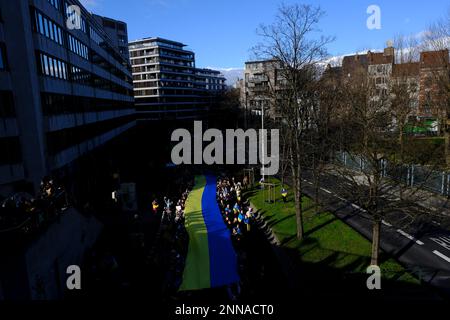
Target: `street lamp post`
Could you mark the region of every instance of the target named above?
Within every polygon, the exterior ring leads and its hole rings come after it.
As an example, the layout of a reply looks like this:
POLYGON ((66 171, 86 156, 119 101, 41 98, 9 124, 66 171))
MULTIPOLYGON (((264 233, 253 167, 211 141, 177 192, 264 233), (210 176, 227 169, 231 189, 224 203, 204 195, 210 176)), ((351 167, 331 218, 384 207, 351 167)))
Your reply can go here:
POLYGON ((262 171, 261 169, 262 176, 262 180, 265 181, 265 172, 264 174, 265 168, 264 169, 265 163, 265 155, 264 132, 264 103, 262 100, 261 109, 261 121, 262 125, 261 136, 261 149, 262 153, 261 155, 262 161, 261 166, 262 164, 262 171))

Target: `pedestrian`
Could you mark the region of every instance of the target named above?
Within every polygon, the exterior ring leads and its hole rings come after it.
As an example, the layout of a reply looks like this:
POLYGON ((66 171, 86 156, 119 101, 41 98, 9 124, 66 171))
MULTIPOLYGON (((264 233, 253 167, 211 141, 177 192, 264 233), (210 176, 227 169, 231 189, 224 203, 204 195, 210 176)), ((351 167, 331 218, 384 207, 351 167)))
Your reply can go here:
POLYGON ((281 191, 281 195, 284 203, 288 202, 287 201, 287 195, 288 195, 287 191, 283 186, 283 189, 281 191))
POLYGON ((152 203, 152 209, 154 214, 156 214, 158 212, 159 206, 157 199, 154 199, 152 203))

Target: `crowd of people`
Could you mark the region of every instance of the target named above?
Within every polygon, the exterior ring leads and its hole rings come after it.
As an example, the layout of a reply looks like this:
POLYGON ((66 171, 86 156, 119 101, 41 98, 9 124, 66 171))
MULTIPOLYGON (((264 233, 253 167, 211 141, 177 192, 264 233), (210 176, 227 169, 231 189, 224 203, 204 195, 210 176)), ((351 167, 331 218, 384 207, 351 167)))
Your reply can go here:
POLYGON ((185 203, 193 186, 193 178, 188 175, 176 183, 181 188, 174 194, 172 194, 172 199, 169 195, 164 196, 160 206, 157 198, 152 203, 152 207, 153 213, 156 217, 160 217, 161 222, 159 231, 160 235, 156 243, 159 248, 159 262, 164 273, 164 286, 163 290, 168 294, 172 294, 176 292, 182 281, 182 277, 187 254, 189 238, 186 230, 184 226, 184 221, 185 203), (172 201, 173 196, 177 197, 177 201, 172 201))
MULTIPOLYGON (((164 292, 170 296, 176 294, 178 289, 181 284, 188 250, 189 237, 184 225, 184 218, 185 203, 193 186, 193 177, 189 177, 178 184, 184 189, 179 190, 177 200, 173 201, 175 195, 162 197, 161 201, 154 199, 151 207, 154 215, 160 219, 161 223, 158 239, 155 243, 158 249, 157 260, 164 274, 164 292)), ((216 197, 225 225, 229 228, 233 244, 237 254, 239 272, 241 280, 245 279, 248 268, 246 242, 255 227, 255 218, 253 209, 243 197, 243 187, 241 182, 237 182, 234 178, 221 177, 217 180, 216 197)), ((238 284, 230 285, 227 289, 230 299, 234 301, 240 296, 242 288, 245 288, 245 280, 238 284)))
POLYGON ((221 210, 222 215, 226 225, 231 231, 234 240, 238 242, 242 239, 243 236, 251 231, 251 226, 254 221, 254 212, 248 202, 243 201, 242 192, 242 184, 235 181, 235 178, 230 179, 226 178, 222 178, 217 180, 217 187, 216 191, 217 201, 221 210))
POLYGON ((51 177, 47 177, 42 180, 38 193, 36 197, 24 192, 17 193, 3 200, 0 206, 0 230, 15 230, 20 232, 29 234, 44 226, 53 219, 58 217, 64 211, 69 207, 67 194, 63 186, 59 184, 51 177))

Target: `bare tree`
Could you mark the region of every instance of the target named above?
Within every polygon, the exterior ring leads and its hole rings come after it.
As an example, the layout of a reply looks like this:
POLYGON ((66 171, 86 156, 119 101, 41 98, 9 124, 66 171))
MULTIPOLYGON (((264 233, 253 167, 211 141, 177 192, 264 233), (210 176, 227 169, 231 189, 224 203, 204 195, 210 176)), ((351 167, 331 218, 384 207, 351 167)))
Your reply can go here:
POLYGON ((426 99, 428 104, 434 107, 433 112, 437 115, 439 124, 439 131, 444 136, 445 144, 445 156, 447 168, 450 166, 450 131, 449 120, 450 112, 449 108, 450 104, 450 73, 449 60, 450 38, 450 8, 443 18, 432 24, 424 34, 422 49, 436 52, 428 61, 429 71, 429 75, 428 80, 433 88, 430 95, 426 99))
MULTIPOLYGON (((406 184, 405 176, 402 171, 407 162, 418 158, 420 151, 414 148, 414 141, 410 139, 406 140, 403 135, 408 118, 411 113, 411 103, 415 98, 408 71, 400 69, 403 72, 391 74, 387 91, 381 90, 370 73, 363 71, 352 76, 351 80, 342 82, 342 93, 341 105, 336 111, 335 121, 340 129, 340 133, 336 135, 341 150, 345 151, 353 166, 335 166, 335 172, 344 182, 340 184, 340 189, 345 198, 360 206, 363 215, 372 221, 372 246, 371 265, 379 265, 380 240, 381 224, 383 220, 400 219, 396 222, 404 227, 414 222, 417 217, 425 213, 417 203, 423 200, 426 194, 422 192, 420 186, 412 187, 406 184), (388 170, 395 171, 391 177, 385 176, 388 170), (387 159, 392 166, 386 168, 387 159), (396 161, 400 151, 401 161, 396 161)), ((422 159, 431 163, 436 159, 434 150, 428 150, 422 159)), ((406 64, 402 66, 407 69, 411 66, 406 64)))
MULTIPOLYGON (((388 79, 389 93, 389 105, 394 123, 393 131, 398 134, 398 153, 395 154, 394 158, 390 159, 392 163, 397 164, 401 166, 412 160, 406 158, 405 149, 406 140, 409 136, 404 133, 414 125, 416 121, 410 121, 417 115, 419 102, 419 72, 420 68, 419 59, 419 45, 416 37, 412 36, 406 37, 401 35, 396 37, 394 41, 395 55, 395 64, 393 65, 392 76, 388 79)), ((403 189, 400 187, 400 198, 403 198, 403 189)))
POLYGON ((297 225, 297 238, 302 239, 304 233, 302 211, 302 175, 305 157, 305 137, 312 128, 311 121, 312 111, 318 104, 317 92, 315 87, 315 83, 318 77, 318 64, 326 55, 326 47, 334 38, 323 36, 317 27, 324 14, 320 7, 299 4, 289 5, 282 4, 279 9, 274 23, 270 25, 261 25, 258 32, 262 40, 253 50, 260 59, 277 61, 277 68, 273 83, 269 88, 272 104, 279 113, 281 120, 279 124, 288 127, 288 137, 287 135, 289 165, 292 173, 297 225))

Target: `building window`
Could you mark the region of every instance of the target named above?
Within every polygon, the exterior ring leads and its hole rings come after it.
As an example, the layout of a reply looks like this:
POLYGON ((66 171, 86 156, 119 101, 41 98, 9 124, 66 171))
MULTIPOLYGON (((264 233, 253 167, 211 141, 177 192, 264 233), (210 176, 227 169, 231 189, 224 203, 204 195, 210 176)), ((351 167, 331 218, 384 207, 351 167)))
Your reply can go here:
POLYGON ((93 41, 98 44, 96 45, 101 45, 104 41, 103 39, 94 28, 90 27, 90 37, 93 41))
POLYGON ((0 70, 6 70, 7 68, 6 50, 5 44, 4 43, 0 43, 0 70))
POLYGON ((71 35, 68 36, 69 42, 69 49, 74 53, 87 60, 89 60, 89 50, 87 46, 85 45, 80 41, 71 35))
POLYGON ((40 71, 42 75, 48 76, 64 80, 68 80, 67 67, 66 63, 60 60, 53 57, 47 55, 43 53, 39 53, 39 55, 40 71))
POLYGON ((63 38, 63 32, 61 28, 54 22, 45 16, 37 10, 35 10, 34 29, 36 32, 61 45, 64 45, 63 38))

